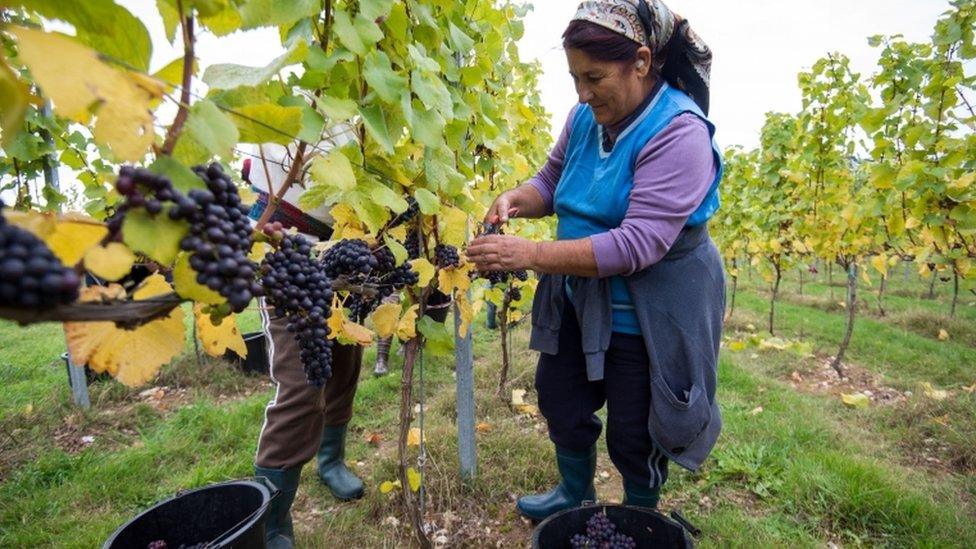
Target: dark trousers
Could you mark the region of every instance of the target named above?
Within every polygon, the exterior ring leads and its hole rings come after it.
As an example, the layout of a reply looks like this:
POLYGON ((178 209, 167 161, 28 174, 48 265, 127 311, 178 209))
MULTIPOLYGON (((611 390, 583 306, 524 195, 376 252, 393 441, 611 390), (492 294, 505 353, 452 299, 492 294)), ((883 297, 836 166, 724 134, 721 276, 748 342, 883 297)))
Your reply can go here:
POLYGON ((604 380, 592 381, 587 380, 585 359, 581 345, 582 338, 575 311, 567 300, 560 330, 557 355, 540 354, 536 375, 536 388, 541 412, 547 420, 550 438, 557 446, 576 452, 587 451, 598 439, 603 425, 595 413, 607 403, 607 445, 611 459, 625 480, 639 486, 656 487, 663 485, 667 478, 667 459, 653 443, 648 432, 648 420, 650 405, 650 370, 648 357, 642 336, 614 333, 605 357, 604 380))
POLYGON ((349 423, 353 413, 353 402, 359 378, 362 358, 362 347, 353 345, 341 345, 337 343, 333 346, 333 374, 322 389, 308 385, 299 355, 300 349, 293 333, 287 331, 285 318, 271 317, 272 311, 261 308, 262 325, 267 337, 271 380, 276 383, 276 394, 265 410, 265 420, 260 433, 255 462, 256 466, 275 469, 290 468, 302 465, 315 456, 321 442, 324 427, 349 423))

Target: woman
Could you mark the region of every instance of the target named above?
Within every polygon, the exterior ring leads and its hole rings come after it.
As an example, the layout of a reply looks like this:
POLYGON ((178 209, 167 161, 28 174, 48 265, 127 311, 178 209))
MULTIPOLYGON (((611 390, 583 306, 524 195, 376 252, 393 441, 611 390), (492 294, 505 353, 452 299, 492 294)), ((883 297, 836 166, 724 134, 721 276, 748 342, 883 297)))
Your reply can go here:
POLYGON ((535 521, 595 497, 593 478, 596 462, 595 445, 603 425, 594 413, 607 403, 607 440, 610 457, 624 478, 625 504, 655 508, 670 460, 692 470, 699 468, 716 441, 722 423, 715 398, 717 359, 725 297, 723 265, 704 225, 718 208, 717 190, 722 171, 720 152, 712 141, 714 127, 707 119, 710 53, 683 21, 658 0, 600 0, 583 2, 563 36, 568 63, 579 98, 545 167, 530 181, 497 197, 485 220, 490 223, 505 222, 510 216, 536 217, 557 214, 557 241, 535 242, 502 234, 473 240, 467 254, 480 270, 532 269, 541 275, 533 307, 531 347, 541 352, 535 381, 540 405, 554 443, 561 483, 548 493, 520 498, 519 512, 535 521))

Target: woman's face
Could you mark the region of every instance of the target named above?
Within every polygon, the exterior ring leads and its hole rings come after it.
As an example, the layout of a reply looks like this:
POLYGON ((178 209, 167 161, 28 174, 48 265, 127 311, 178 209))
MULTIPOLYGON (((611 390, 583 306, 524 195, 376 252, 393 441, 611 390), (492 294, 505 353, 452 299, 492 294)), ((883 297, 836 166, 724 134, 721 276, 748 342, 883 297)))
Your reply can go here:
POLYGON ((592 108, 596 121, 600 124, 606 126, 619 122, 640 105, 653 84, 646 78, 650 64, 650 51, 643 47, 637 54, 642 63, 622 62, 608 62, 595 60, 580 49, 567 48, 566 52, 570 73, 574 81, 580 103, 586 103, 592 108))

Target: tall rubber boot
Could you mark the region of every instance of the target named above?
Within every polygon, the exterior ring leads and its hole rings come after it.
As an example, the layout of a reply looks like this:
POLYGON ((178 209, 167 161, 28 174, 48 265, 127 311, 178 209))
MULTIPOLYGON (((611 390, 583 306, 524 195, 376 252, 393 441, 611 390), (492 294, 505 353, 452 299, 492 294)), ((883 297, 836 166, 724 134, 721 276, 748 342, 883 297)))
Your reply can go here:
POLYGON ((295 497, 299 485, 301 466, 289 469, 271 469, 255 466, 255 476, 267 478, 281 492, 270 502, 266 523, 266 541, 268 549, 292 549, 294 542, 294 535, 290 509, 295 497))
POLYGON ((655 509, 659 501, 660 495, 660 487, 652 488, 638 485, 628 481, 625 479, 623 483, 624 487, 624 497, 623 504, 625 505, 655 509))
POLYGON ((345 453, 345 442, 348 424, 332 426, 326 426, 323 431, 323 435, 317 457, 319 476, 336 498, 344 501, 361 498, 364 492, 364 483, 347 468, 344 461, 345 453))
POLYGON ((557 512, 581 505, 583 501, 592 501, 596 498, 593 482, 596 465, 596 450, 595 445, 585 452, 574 452, 556 446, 557 466, 562 479, 559 485, 547 493, 524 496, 518 500, 517 507, 520 514, 535 521, 540 521, 557 512))

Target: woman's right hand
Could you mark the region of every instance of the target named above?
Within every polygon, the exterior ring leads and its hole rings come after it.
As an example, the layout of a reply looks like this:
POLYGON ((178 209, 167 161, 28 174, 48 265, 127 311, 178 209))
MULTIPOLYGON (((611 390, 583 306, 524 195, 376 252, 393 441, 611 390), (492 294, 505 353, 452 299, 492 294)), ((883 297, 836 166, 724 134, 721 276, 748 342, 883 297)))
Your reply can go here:
POLYGON ((497 197, 489 208, 484 220, 487 223, 493 225, 501 225, 507 222, 509 218, 517 216, 519 210, 513 190, 509 190, 504 192, 497 197))

